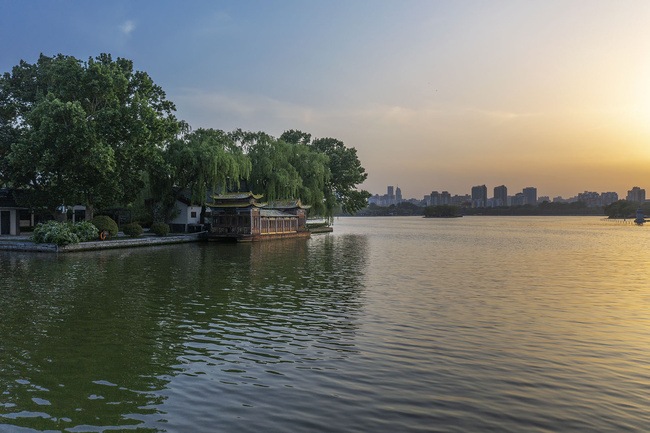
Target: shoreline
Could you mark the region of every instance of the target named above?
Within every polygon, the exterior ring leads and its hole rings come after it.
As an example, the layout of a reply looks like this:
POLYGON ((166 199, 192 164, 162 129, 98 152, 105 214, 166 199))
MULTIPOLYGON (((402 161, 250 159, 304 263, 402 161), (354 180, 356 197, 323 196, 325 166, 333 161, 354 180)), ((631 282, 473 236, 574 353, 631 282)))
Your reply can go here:
MULTIPOLYGON (((198 233, 175 234, 162 237, 147 235, 136 238, 121 236, 110 240, 85 242, 63 246, 59 246, 54 244, 42 243, 39 244, 29 241, 27 237, 22 236, 16 237, 0 237, 0 251, 31 252, 64 253, 124 248, 134 248, 182 243, 199 242, 208 242, 208 231, 196 232, 198 233)), ((309 234, 328 233, 333 231, 333 227, 320 227, 308 230, 309 234)), ((278 238, 273 237, 267 240, 277 240, 278 238)))
POLYGON ((204 241, 207 232, 196 233, 158 237, 148 236, 137 238, 126 237, 102 241, 97 241, 85 242, 63 246, 42 243, 38 244, 32 242, 19 240, 0 240, 0 251, 38 252, 63 253, 121 248, 131 248, 204 241))

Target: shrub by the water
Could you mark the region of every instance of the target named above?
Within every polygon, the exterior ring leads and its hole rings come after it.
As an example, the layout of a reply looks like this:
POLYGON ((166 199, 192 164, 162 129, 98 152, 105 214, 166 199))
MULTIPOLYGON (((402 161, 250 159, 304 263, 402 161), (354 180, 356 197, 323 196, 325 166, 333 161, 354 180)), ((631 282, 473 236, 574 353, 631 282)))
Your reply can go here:
POLYGON ((104 231, 108 231, 110 236, 116 236, 118 233, 118 228, 117 224, 114 220, 107 216, 97 216, 92 219, 91 223, 96 226, 100 233, 104 231))
POLYGON ((50 243, 62 246, 79 243, 81 241, 90 241, 96 239, 98 235, 98 230, 94 225, 87 221, 83 221, 75 224, 69 223, 63 223, 55 221, 49 221, 45 223, 40 223, 35 227, 30 239, 36 243, 50 243))
POLYGON ((150 231, 154 233, 159 236, 166 236, 169 232, 170 228, 168 227, 170 226, 165 223, 160 222, 156 222, 151 225, 150 231))
POLYGON ((124 234, 129 236, 132 237, 136 237, 140 236, 143 232, 143 228, 140 224, 133 222, 135 223, 131 223, 122 225, 122 230, 124 234))
POLYGON ((82 221, 74 224, 72 227, 73 232, 78 236, 81 242, 85 242, 94 240, 98 238, 99 231, 95 225, 88 221, 82 221))
POLYGON ((36 243, 50 243, 62 246, 79 243, 80 239, 73 231, 72 224, 62 223, 55 221, 49 221, 45 223, 41 223, 36 226, 33 233, 30 237, 31 240, 36 243))

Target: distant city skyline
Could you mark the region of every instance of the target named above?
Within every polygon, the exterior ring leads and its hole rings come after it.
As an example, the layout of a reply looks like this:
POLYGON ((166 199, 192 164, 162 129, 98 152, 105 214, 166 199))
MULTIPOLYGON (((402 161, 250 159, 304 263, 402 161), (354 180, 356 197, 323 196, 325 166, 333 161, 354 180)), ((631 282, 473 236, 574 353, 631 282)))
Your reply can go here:
POLYGON ((506 185, 500 185, 493 188, 493 195, 489 196, 487 185, 476 185, 472 187, 469 193, 451 193, 445 190, 441 191, 434 190, 421 197, 415 197, 403 196, 400 188, 393 185, 387 185, 385 194, 372 194, 369 203, 385 206, 402 202, 410 202, 414 204, 436 205, 469 203, 473 207, 487 207, 514 206, 530 204, 537 205, 544 201, 553 202, 569 202, 582 201, 586 203, 588 207, 597 206, 603 206, 621 200, 640 202, 646 202, 646 189, 635 186, 628 190, 626 194, 619 196, 618 192, 610 191, 599 192, 586 190, 567 197, 561 196, 538 195, 537 187, 526 187, 521 190, 510 193, 506 185))
MULTIPOLYGON (((610 190, 599 191, 593 188, 575 192, 566 195, 556 194, 550 194, 546 192, 541 193, 537 187, 532 187, 537 190, 537 197, 549 197, 551 202, 555 198, 560 197, 564 199, 568 199, 576 197, 587 192, 596 192, 600 194, 616 193, 622 199, 629 199, 630 192, 634 191, 635 197, 644 197, 641 201, 645 200, 645 189, 643 186, 633 185, 621 192, 610 190)), ((420 195, 416 195, 410 194, 408 190, 403 190, 401 194, 404 200, 413 199, 421 199, 431 193, 432 191, 447 192, 453 195, 471 195, 472 188, 481 185, 474 185, 469 187, 466 191, 456 191, 439 188, 431 190, 424 194, 420 195)), ((517 189, 508 187, 507 185, 495 185, 492 187, 486 184, 489 198, 497 197, 496 194, 489 192, 500 187, 505 187, 506 192, 506 196, 513 196, 517 193, 523 193, 524 190, 531 187, 529 186, 517 189)), ((388 185, 384 185, 383 190, 379 192, 375 191, 369 191, 373 196, 386 194, 388 185)), ((397 187, 402 191, 398 184, 392 184, 393 188, 397 187)), ((419 191, 424 188, 418 188, 419 191)))

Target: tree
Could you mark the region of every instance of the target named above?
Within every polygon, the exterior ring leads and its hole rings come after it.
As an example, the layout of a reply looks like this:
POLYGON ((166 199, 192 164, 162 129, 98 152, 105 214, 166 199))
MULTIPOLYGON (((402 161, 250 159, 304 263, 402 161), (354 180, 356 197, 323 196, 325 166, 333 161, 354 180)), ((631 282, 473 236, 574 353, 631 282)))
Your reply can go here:
POLYGON ((0 149, 1 171, 6 183, 24 190, 24 200, 26 205, 47 207, 52 214, 61 205, 86 204, 91 216, 95 207, 110 205, 116 202, 127 203, 133 200, 142 186, 142 174, 155 157, 158 149, 179 132, 179 123, 172 113, 175 109, 174 104, 166 100, 164 91, 144 72, 134 71, 130 60, 120 58, 113 60, 109 54, 102 54, 85 62, 60 54, 51 58, 42 54, 34 65, 23 61, 0 79, 0 149))
POLYGON ((424 216, 427 217, 445 218, 450 217, 454 217, 459 216, 460 210, 457 206, 451 205, 439 205, 435 206, 426 206, 424 209, 424 216))
POLYGON ((246 152, 251 161, 252 167, 249 183, 253 192, 259 194, 263 194, 267 201, 290 198, 301 199, 302 203, 312 207, 312 211, 318 214, 325 214, 327 210, 324 197, 325 186, 329 180, 328 157, 308 146, 309 135, 300 133, 293 142, 275 138, 263 132, 245 132, 239 129, 231 133, 233 138, 246 152), (307 142, 299 137, 306 137, 307 142))
POLYGON ((620 200, 607 205, 604 208, 604 213, 610 218, 632 218, 636 215, 636 210, 640 207, 640 203, 624 200, 620 200))
POLYGON ((152 169, 151 176, 155 197, 164 203, 168 211, 168 218, 177 198, 186 191, 190 192, 192 202, 201 205, 204 214, 208 191, 214 191, 218 187, 231 187, 239 184, 240 180, 249 178, 252 163, 235 142, 230 135, 220 130, 208 129, 199 129, 186 134, 170 143, 162 152, 162 163, 152 169))
MULTIPOLYGON (((329 211, 330 218, 334 208, 339 205, 343 212, 354 214, 367 206, 367 200, 371 195, 368 191, 355 189, 368 177, 358 158, 356 148, 347 148, 342 141, 332 138, 320 138, 315 140, 310 144, 313 149, 328 156, 329 160, 328 166, 330 174, 324 192, 326 207, 329 211)), ((281 138, 290 139, 301 136, 299 131, 287 131, 281 138)))
POLYGON ((264 195, 266 200, 275 200, 296 197, 302 186, 302 179, 299 172, 293 164, 293 145, 274 138, 263 133, 259 133, 258 138, 248 146, 248 155, 251 161, 252 168, 250 183, 253 192, 264 195))

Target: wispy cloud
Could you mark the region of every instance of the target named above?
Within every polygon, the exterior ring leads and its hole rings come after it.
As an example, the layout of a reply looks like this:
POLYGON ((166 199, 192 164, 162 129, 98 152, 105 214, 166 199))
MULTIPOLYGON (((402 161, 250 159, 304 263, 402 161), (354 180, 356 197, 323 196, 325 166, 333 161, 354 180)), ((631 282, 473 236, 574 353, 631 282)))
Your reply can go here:
POLYGON ((135 24, 132 20, 127 20, 120 26, 120 30, 121 30, 123 34, 128 35, 135 29, 135 24))
MULTIPOLYGON (((197 89, 185 88, 173 98, 178 107, 183 109, 187 116, 186 120, 195 127, 237 128, 250 129, 258 125, 276 122, 288 125, 308 125, 318 121, 319 114, 313 108, 271 98, 265 95, 247 94, 236 94, 204 93, 197 89)), ((268 134, 275 131, 268 130, 268 134)))

